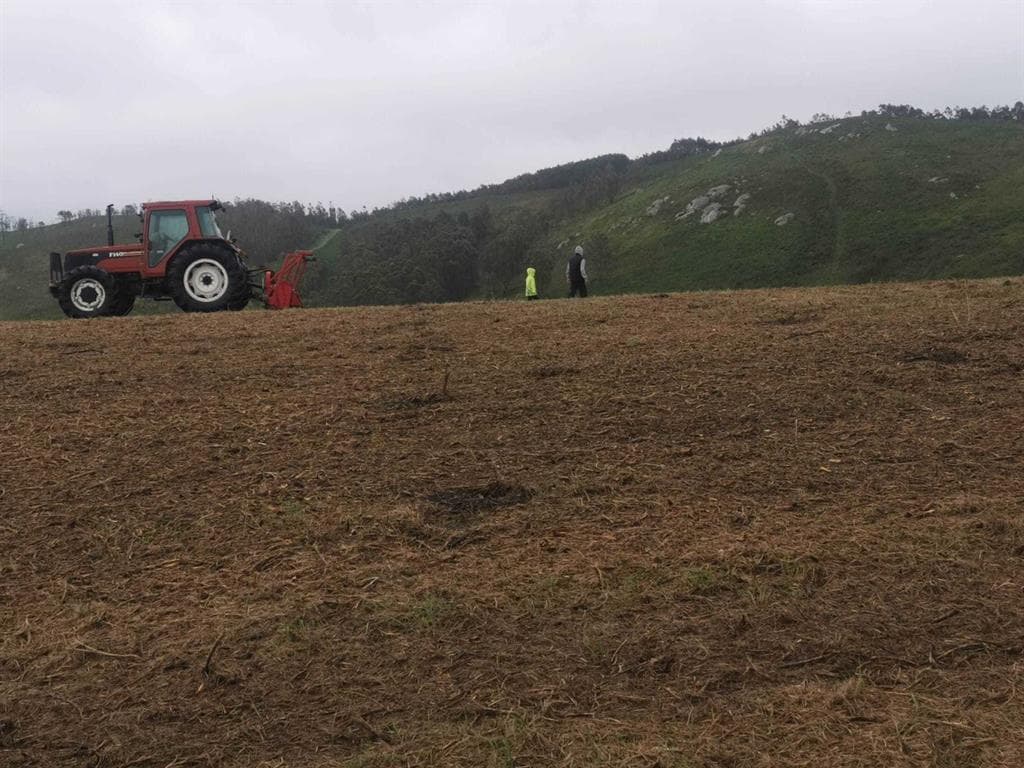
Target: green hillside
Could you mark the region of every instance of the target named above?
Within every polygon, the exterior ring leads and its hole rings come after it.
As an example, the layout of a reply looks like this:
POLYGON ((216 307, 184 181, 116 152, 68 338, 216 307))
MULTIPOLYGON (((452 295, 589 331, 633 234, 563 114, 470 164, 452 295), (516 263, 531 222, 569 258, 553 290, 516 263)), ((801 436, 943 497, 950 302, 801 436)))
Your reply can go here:
POLYGON ((716 156, 693 158, 658 168, 610 205, 566 222, 555 230, 555 240, 603 244, 593 266, 599 290, 611 292, 802 285, 998 275, 1024 272, 1024 125, 1012 122, 939 122, 916 119, 857 118, 781 131, 724 149, 716 156), (725 184, 729 188, 720 195, 722 217, 703 224, 700 211, 685 217, 688 203, 725 184), (737 200, 750 195, 738 216, 737 200), (780 216, 791 219, 784 225, 775 224, 780 216))
MULTIPOLYGON (((491 191, 452 202, 427 202, 356 221, 322 253, 318 284, 310 289, 320 304, 407 301, 398 288, 423 283, 423 271, 433 259, 442 273, 446 255, 428 247, 434 231, 409 243, 403 231, 450 217, 473 237, 473 214, 486 209, 494 230, 477 242, 477 260, 456 259, 466 271, 476 270, 473 296, 516 296, 525 266, 537 266, 543 294, 562 295, 564 260, 576 243, 584 244, 595 291, 611 293, 847 283, 1016 274, 1024 271, 1024 127, 1014 120, 943 120, 869 115, 775 130, 749 140, 679 158, 632 163, 611 199, 564 214, 564 189, 499 194, 491 191), (686 210, 697 199, 696 211, 687 217, 686 210), (719 218, 707 212, 721 205, 719 218)), ((428 290, 419 300, 433 300, 428 290)))
MULTIPOLYGON (((719 144, 701 139, 680 139, 668 150, 632 160, 622 155, 608 155, 546 169, 475 190, 427 196, 337 221, 319 218, 297 204, 273 205, 259 201, 236 201, 222 217, 257 263, 271 263, 281 251, 320 244, 318 261, 309 271, 303 293, 309 305, 410 303, 517 296, 526 266, 536 266, 541 296, 562 295, 564 261, 577 243, 585 246, 595 293, 655 292, 700 289, 811 285, 1017 274, 1024 272, 1024 193, 1024 104, 1011 116, 981 118, 967 110, 957 119, 940 119, 939 114, 897 117, 913 107, 803 125, 790 121, 746 140, 719 144)), ((56 317, 58 310, 46 290, 48 252, 104 242, 104 219, 90 218, 8 234, 0 250, 0 319, 56 317)), ((136 218, 120 216, 115 223, 119 241, 139 227, 136 218)))

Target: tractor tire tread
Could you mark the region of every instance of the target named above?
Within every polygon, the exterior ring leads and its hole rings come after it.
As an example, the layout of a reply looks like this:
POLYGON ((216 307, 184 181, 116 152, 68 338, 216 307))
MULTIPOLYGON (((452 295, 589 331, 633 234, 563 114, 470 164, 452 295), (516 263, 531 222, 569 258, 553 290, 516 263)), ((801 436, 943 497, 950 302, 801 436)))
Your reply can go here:
POLYGON ((185 246, 168 266, 166 277, 168 289, 176 305, 185 312, 214 312, 229 309, 243 300, 247 303, 250 290, 248 283, 248 273, 244 264, 233 250, 208 242, 185 246), (219 262, 227 273, 229 285, 224 295, 215 301, 207 303, 198 302, 188 295, 185 289, 185 273, 188 265, 201 258, 210 258, 219 262))
POLYGON ((129 314, 134 307, 137 295, 126 286, 122 285, 117 287, 117 292, 109 314, 113 316, 125 316, 129 314))
POLYGON ((58 288, 58 303, 63 313, 68 317, 78 319, 85 319, 110 315, 117 300, 117 288, 113 275, 105 270, 91 265, 84 265, 71 270, 65 275, 58 288), (95 311, 85 311, 75 307, 71 299, 72 286, 83 277, 89 277, 98 281, 104 286, 108 297, 104 305, 95 311))

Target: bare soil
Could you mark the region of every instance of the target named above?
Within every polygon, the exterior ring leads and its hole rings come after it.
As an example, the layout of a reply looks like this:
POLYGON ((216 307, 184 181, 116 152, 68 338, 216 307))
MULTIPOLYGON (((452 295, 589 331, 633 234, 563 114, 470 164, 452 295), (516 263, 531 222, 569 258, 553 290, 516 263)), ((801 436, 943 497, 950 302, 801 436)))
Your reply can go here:
POLYGON ((0 326, 0 765, 106 768, 204 766, 700 766, 1024 766, 1024 283, 1018 280, 416 307, 141 317, 0 326))

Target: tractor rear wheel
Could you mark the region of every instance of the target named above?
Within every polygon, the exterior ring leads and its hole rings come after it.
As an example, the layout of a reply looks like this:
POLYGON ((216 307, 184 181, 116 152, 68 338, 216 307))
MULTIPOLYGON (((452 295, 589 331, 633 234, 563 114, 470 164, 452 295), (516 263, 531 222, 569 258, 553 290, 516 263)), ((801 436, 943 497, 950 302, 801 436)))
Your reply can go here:
POLYGON ((109 315, 117 300, 117 287, 111 274, 97 267, 91 266, 83 266, 70 271, 60 284, 58 294, 58 303, 66 316, 74 318, 88 318, 109 315))
POLYGON ((250 288, 246 286, 245 290, 235 299, 227 305, 230 311, 240 311, 246 308, 252 297, 252 293, 250 288))
POLYGON ((211 312, 224 310, 247 298, 249 289, 247 271, 235 253, 228 249, 209 243, 199 243, 186 248, 176 257, 167 270, 167 281, 170 292, 176 304, 185 312, 211 312))

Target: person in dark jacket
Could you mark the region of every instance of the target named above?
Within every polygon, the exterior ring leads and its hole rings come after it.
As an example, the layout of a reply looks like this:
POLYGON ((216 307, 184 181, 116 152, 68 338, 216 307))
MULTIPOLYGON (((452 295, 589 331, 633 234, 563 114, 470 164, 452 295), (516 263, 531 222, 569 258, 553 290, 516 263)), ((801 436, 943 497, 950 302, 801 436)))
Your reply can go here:
POLYGON ((587 284, 586 262, 582 246, 576 246, 573 255, 569 258, 566 269, 566 276, 569 287, 569 297, 572 298, 578 296, 585 299, 588 295, 587 284))

